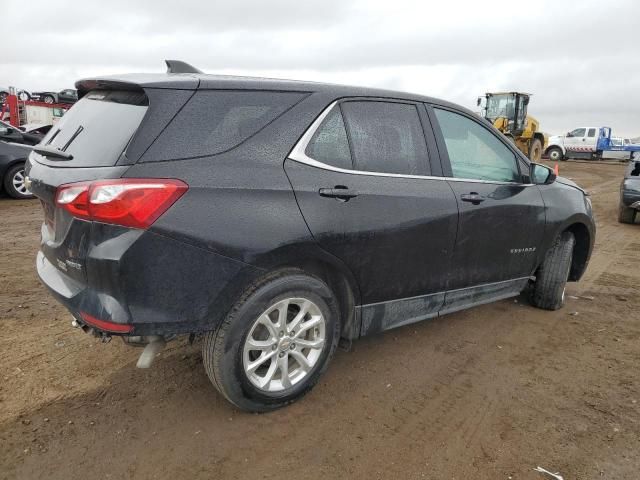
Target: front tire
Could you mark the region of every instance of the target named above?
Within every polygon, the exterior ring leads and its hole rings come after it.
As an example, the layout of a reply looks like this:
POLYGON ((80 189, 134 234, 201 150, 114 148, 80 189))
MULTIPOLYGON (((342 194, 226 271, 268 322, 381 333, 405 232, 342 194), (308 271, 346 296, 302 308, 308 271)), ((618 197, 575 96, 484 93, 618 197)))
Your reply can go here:
POLYGON ((551 147, 547 152, 550 160, 553 161, 561 161, 565 160, 565 158, 562 151, 559 147, 551 147))
POLYGON ((33 198, 33 196, 26 186, 25 181, 25 168, 24 164, 17 164, 8 169, 4 178, 4 187, 7 194, 16 199, 26 199, 33 198))
POLYGON ((535 163, 539 163, 542 157, 542 142, 538 139, 534 139, 531 143, 529 151, 529 159, 535 163))
POLYGON ((569 232, 564 232, 558 238, 555 243, 547 253, 544 260, 537 273, 532 295, 532 304, 539 308, 549 310, 556 310, 562 307, 565 301, 565 289, 571 267, 573 251, 575 244, 575 239, 573 234, 569 232))
POLYGON ((625 224, 634 224, 636 215, 636 210, 625 206, 620 204, 619 208, 618 221, 625 224))
POLYGON ((55 98, 51 95, 43 95, 42 99, 44 103, 48 104, 52 104, 55 103, 55 98))
POLYGON ((277 409, 293 402, 309 392, 326 368, 338 344, 340 329, 338 305, 331 291, 323 281, 297 270, 288 270, 274 273, 253 284, 238 301, 218 328, 206 334, 203 343, 203 361, 207 374, 214 385, 231 403, 244 410, 255 412, 263 412, 277 409))

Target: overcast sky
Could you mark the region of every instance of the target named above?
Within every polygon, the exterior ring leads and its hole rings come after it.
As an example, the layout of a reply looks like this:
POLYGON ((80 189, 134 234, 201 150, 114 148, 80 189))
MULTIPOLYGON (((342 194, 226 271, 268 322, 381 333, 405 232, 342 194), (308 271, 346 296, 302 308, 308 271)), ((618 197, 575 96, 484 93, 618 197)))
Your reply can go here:
POLYGON ((460 1, 296 0, 232 0, 223 2, 147 0, 76 1, 1 0, 3 48, 0 58, 0 86, 11 85, 33 91, 41 89, 58 90, 69 87, 79 78, 122 72, 164 72, 164 58, 182 59, 207 72, 302 79, 371 86, 415 92, 450 100, 475 110, 476 97, 486 91, 519 90, 534 93, 528 112, 540 120, 544 132, 561 133, 582 125, 609 125, 620 136, 640 136, 640 2, 636 0, 601 0, 516 2, 512 1, 460 1))

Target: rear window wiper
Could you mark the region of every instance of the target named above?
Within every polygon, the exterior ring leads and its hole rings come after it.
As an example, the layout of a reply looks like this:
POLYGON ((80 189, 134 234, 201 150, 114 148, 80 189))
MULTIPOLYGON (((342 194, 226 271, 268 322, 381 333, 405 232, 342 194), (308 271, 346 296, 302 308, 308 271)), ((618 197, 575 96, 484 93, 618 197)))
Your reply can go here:
POLYGON ((39 154, 49 158, 54 158, 64 160, 72 160, 73 156, 69 153, 65 152, 54 147, 40 145, 32 146, 33 151, 39 154))

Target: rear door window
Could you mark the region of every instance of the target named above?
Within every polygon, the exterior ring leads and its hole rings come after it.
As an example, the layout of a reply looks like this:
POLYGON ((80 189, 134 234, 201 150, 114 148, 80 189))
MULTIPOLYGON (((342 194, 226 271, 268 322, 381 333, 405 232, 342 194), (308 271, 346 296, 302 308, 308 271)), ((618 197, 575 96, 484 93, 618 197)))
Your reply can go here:
POLYGON ((588 132, 587 136, 591 138, 595 137, 596 131, 596 129, 594 128, 590 128, 588 131, 588 132))
POLYGON ((351 169, 353 168, 347 135, 343 119, 339 107, 334 107, 328 115, 315 133, 307 146, 305 153, 308 157, 328 165, 344 169, 351 169))
POLYGON ((213 90, 203 90, 197 92, 151 147, 145 156, 151 161, 155 161, 213 155, 219 154, 234 148, 259 131, 305 97, 307 93, 239 90, 235 91, 213 90))
POLYGON ((363 171, 398 174, 420 175, 429 174, 428 156, 426 142, 419 115, 416 106, 411 104, 376 101, 348 101, 341 104, 342 110, 350 141, 355 169, 363 171))
POLYGON ((74 159, 62 161, 42 157, 37 160, 55 167, 102 167, 115 165, 133 135, 140 125, 147 110, 147 96, 141 92, 111 91, 91 91, 75 104, 54 126, 44 138, 42 144, 57 148, 71 154, 74 159))

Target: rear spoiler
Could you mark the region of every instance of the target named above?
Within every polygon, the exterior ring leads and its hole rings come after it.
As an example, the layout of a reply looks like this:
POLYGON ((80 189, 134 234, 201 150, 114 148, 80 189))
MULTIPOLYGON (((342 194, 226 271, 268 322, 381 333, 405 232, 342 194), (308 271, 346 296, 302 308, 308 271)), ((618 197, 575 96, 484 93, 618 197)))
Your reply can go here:
POLYGON ((149 88, 165 89, 188 90, 195 90, 198 88, 200 81, 199 75, 203 73, 202 71, 185 62, 177 60, 165 60, 167 67, 166 73, 148 73, 126 74, 92 78, 84 79, 77 81, 75 85, 78 92, 79 99, 91 90, 116 90, 143 91, 149 88))

